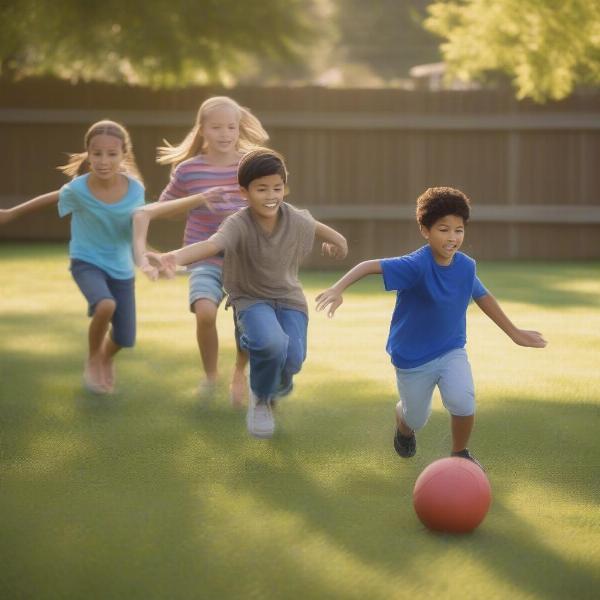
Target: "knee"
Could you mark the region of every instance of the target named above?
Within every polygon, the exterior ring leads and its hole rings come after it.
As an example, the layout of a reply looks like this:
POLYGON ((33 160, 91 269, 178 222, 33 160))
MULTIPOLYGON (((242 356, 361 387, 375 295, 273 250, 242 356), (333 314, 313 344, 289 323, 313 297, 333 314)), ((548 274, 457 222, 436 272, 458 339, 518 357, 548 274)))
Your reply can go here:
POLYGON ((305 356, 302 348, 295 347, 289 346, 287 354, 286 365, 286 369, 290 374, 294 374, 298 373, 301 369, 304 361, 305 356))
POLYGON ((288 346, 288 337, 284 335, 270 335, 265 337, 260 341, 255 350, 264 359, 271 360, 283 358, 287 354, 288 346))
POLYGON ((422 429, 426 424, 428 420, 432 410, 424 411, 414 411, 406 410, 402 409, 398 414, 407 427, 415 431, 422 429))
POLYGON ((447 410, 452 416, 467 417, 474 415, 475 409, 475 400, 473 394, 465 393, 464 395, 455 397, 453 396, 443 398, 443 402, 447 410))
POLYGON ((94 311, 94 316, 105 319, 110 320, 114 314, 116 307, 116 302, 112 299, 106 298, 99 301, 96 305, 94 311))
POLYGON ((197 301, 194 306, 194 311, 196 316, 196 320, 197 326, 201 328, 214 327, 216 323, 216 307, 197 301))

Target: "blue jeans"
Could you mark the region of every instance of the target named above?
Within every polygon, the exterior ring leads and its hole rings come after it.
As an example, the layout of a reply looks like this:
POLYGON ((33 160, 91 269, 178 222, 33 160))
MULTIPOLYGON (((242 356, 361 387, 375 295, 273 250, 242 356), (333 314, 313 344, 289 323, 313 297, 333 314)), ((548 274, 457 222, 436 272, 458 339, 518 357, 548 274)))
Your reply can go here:
POLYGON ((256 303, 237 313, 237 322, 240 334, 240 347, 249 353, 250 371, 250 386, 259 401, 270 401, 279 395, 283 395, 292 390, 293 375, 299 372, 306 357, 307 347, 307 331, 308 319, 306 314, 297 310, 278 307, 267 303, 256 303))

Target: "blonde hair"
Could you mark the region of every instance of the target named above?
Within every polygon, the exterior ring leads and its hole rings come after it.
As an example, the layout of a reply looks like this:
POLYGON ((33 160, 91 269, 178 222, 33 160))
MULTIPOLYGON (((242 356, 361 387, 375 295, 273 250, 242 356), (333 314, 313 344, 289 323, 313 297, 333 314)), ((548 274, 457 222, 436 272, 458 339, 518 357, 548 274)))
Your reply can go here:
POLYGON ((264 144, 270 138, 258 119, 245 107, 240 106, 235 100, 226 96, 216 96, 207 99, 202 103, 198 110, 194 126, 179 145, 172 146, 167 140, 163 140, 167 145, 158 148, 157 163, 164 165, 171 164, 173 169, 181 162, 202 153, 204 145, 204 139, 202 135, 202 125, 208 114, 215 109, 226 107, 233 109, 238 116, 239 124, 239 136, 236 147, 240 152, 244 153, 264 144))
POLYGON ((89 145, 91 141, 95 136, 104 134, 115 137, 121 141, 124 157, 121 166, 121 171, 142 182, 143 180, 136 163, 130 136, 126 129, 119 123, 109 120, 102 120, 90 126, 84 137, 84 152, 69 154, 69 161, 65 164, 56 168, 69 177, 74 178, 89 171, 88 154, 89 145))

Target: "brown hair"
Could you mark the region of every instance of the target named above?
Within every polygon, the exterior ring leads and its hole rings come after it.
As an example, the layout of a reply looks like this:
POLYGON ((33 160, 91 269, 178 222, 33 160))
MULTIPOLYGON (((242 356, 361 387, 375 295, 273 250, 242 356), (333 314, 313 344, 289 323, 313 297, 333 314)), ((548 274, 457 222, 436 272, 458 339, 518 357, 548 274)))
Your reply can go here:
POLYGON ((115 137, 121 141, 124 158, 121 164, 121 169, 123 173, 127 174, 141 182, 143 181, 135 160, 130 136, 125 127, 118 123, 110 120, 102 120, 93 124, 87 131, 84 137, 84 152, 69 154, 69 159, 67 164, 57 167, 61 171, 69 177, 74 178, 89 171, 88 154, 89 145, 94 136, 105 134, 115 137))

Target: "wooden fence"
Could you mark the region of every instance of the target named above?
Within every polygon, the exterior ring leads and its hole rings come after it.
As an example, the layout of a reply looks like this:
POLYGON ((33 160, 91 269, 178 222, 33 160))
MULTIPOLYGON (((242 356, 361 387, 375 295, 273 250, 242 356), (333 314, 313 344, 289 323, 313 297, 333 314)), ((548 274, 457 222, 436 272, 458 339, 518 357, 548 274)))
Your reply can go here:
MULTIPOLYGON (((123 122, 131 132, 139 165, 145 177, 149 200, 156 199, 169 178, 169 169, 155 164, 155 149, 165 139, 178 143, 191 127, 200 102, 211 95, 227 94, 252 109, 269 131, 272 145, 286 156, 290 172, 291 201, 346 234, 352 250, 344 266, 366 258, 396 255, 412 250, 422 243, 414 219, 414 200, 427 186, 450 185, 464 190, 473 200, 473 216, 463 249, 480 259, 573 259, 600 258, 600 93, 575 96, 566 101, 539 106, 514 101, 508 92, 477 91, 459 92, 412 92, 396 90, 332 90, 320 88, 193 88, 174 92, 98 84, 74 84, 42 79, 0 84, 0 136, 2 140, 0 207, 6 207, 62 185, 65 179, 54 167, 64 162, 66 152, 81 151, 84 132, 93 121, 106 117, 123 122)), ((68 226, 50 209, 0 228, 0 240, 68 239, 68 226)), ((158 222, 152 225, 151 241, 163 249, 180 245, 183 222, 158 222)), ((329 264, 315 254, 308 265, 321 267, 329 264)))

